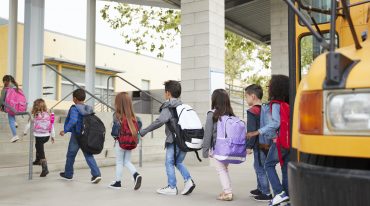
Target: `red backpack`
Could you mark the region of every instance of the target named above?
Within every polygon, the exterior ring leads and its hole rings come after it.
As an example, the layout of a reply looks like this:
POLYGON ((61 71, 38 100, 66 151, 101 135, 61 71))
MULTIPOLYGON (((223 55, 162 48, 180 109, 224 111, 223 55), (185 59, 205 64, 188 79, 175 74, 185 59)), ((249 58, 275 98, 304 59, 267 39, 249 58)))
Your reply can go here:
MULTIPOLYGON (((128 122, 126 117, 123 117, 121 125, 121 129, 120 134, 118 138, 119 145, 122 149, 127 150, 132 150, 136 148, 138 143, 138 136, 136 135, 137 136, 132 135, 132 134, 129 127, 128 122)), ((136 131, 138 131, 138 124, 136 120, 133 120, 134 126, 135 124, 136 131)))
POLYGON ((281 165, 285 164, 284 163, 282 155, 281 148, 288 149, 290 149, 290 107, 288 103, 281 101, 276 100, 272 100, 270 103, 270 110, 272 113, 272 105, 276 103, 280 105, 280 127, 277 136, 276 147, 277 145, 279 160, 281 165))

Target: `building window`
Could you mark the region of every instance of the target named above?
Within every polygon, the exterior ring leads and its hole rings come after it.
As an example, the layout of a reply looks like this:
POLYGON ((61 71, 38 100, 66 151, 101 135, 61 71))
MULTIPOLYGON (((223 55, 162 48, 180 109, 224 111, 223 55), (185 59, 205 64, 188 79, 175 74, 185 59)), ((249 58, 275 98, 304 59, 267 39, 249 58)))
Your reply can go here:
MULTIPOLYGON (((51 69, 46 68, 44 69, 44 73, 43 92, 43 97, 44 99, 55 100, 57 99, 57 74, 53 71, 51 69)), ((56 66, 54 66, 52 67, 56 68, 56 66)))

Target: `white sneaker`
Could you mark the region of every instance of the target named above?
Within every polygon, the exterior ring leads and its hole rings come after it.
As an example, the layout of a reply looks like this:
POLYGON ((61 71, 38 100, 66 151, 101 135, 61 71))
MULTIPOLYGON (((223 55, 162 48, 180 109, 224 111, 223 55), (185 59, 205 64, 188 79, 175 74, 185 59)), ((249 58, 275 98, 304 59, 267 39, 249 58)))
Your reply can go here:
POLYGON ((166 186, 166 187, 158 189, 157 192, 157 193, 165 195, 177 195, 177 188, 171 188, 170 186, 166 186))
POLYGON ((285 202, 289 200, 289 197, 284 191, 280 193, 281 194, 275 195, 275 196, 271 201, 269 205, 273 206, 278 205, 281 203, 285 202))
POLYGON ((186 181, 184 187, 183 191, 180 193, 183 195, 187 195, 191 193, 194 189, 196 185, 194 183, 192 179, 190 179, 186 181))
POLYGON ((16 134, 16 136, 12 137, 10 141, 12 143, 13 143, 19 140, 19 138, 16 134))

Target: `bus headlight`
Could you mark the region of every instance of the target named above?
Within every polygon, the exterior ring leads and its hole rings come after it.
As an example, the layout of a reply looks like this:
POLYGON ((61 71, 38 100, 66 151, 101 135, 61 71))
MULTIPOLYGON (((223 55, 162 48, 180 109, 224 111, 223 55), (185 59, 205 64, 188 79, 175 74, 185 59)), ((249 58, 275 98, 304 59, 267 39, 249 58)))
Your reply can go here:
POLYGON ((356 91, 356 93, 329 93, 327 100, 326 108, 327 114, 327 126, 330 132, 336 133, 349 132, 356 132, 354 133, 349 133, 352 135, 361 135, 365 133, 367 134, 370 133, 370 93, 367 93, 356 91))

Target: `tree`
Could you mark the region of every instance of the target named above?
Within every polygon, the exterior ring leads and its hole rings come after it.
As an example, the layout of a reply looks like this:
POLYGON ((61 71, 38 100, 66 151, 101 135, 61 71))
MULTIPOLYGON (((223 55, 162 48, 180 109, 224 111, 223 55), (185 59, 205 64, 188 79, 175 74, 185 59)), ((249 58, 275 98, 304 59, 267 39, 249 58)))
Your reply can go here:
MULTIPOLYGON (((102 18, 108 22, 113 29, 121 30, 125 44, 134 44, 137 53, 144 51, 156 52, 158 57, 164 57, 164 48, 175 46, 175 39, 179 38, 180 30, 180 24, 181 16, 180 11, 176 10, 152 7, 148 7, 118 3, 103 6, 105 7, 100 11, 102 18)), ((261 61, 266 69, 270 69, 271 56, 270 47, 257 44, 238 35, 229 31, 225 31, 225 74, 227 82, 233 84, 235 79, 241 79, 241 74, 252 69, 245 64, 256 59, 261 61)))

